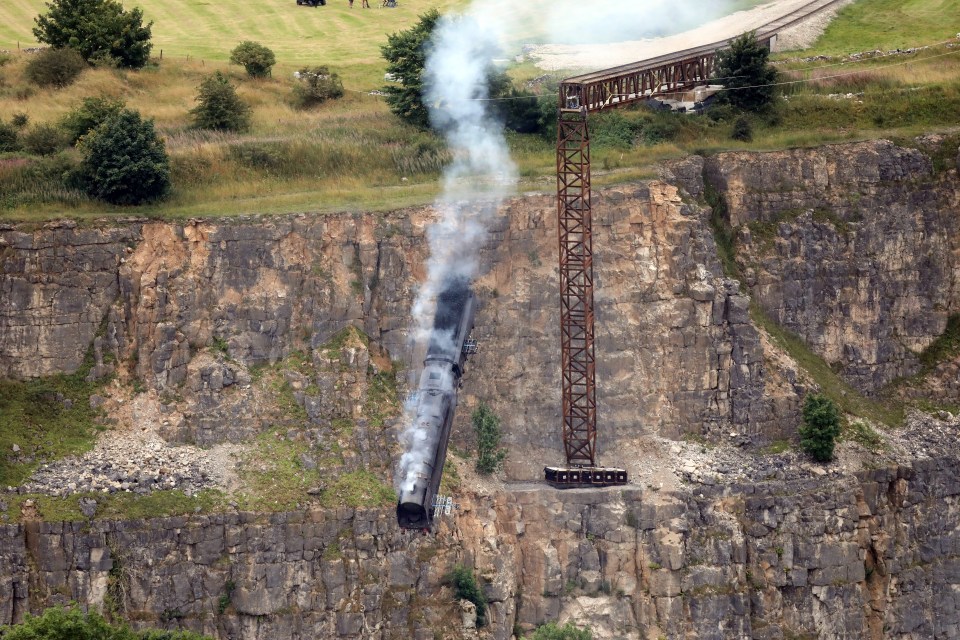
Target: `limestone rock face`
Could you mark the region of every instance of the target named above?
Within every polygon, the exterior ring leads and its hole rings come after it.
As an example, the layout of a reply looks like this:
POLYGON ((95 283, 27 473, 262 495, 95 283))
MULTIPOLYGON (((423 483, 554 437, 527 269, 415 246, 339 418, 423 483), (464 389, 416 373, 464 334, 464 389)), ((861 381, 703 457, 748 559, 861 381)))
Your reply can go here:
POLYGON ((73 599, 97 609, 109 594, 125 594, 117 606, 140 625, 191 628, 220 638, 302 640, 322 637, 396 639, 423 637, 510 639, 515 629, 528 631, 550 620, 572 621, 591 628, 595 638, 679 638, 719 640, 792 637, 845 638, 950 638, 957 626, 957 542, 960 537, 960 460, 953 455, 849 475, 668 492, 625 489, 559 491, 530 485, 486 496, 464 493, 460 514, 429 537, 399 532, 392 509, 346 509, 260 515, 242 513, 123 522, 37 523, 0 526, 0 625, 21 619, 26 611, 73 599), (471 629, 475 614, 457 600, 444 577, 457 561, 472 566, 488 601, 488 627, 471 629))
POLYGON ((0 225, 0 377, 31 377, 75 371, 80 365, 119 291, 118 271, 126 251, 139 241, 139 225, 135 223, 99 229, 82 228, 70 221, 48 223, 39 231, 24 231, 10 225, 0 225))
POLYGON ((911 375, 918 370, 917 354, 943 332, 948 317, 960 310, 957 286, 960 194, 955 169, 935 171, 930 159, 921 150, 898 147, 887 140, 758 154, 722 153, 706 161, 706 178, 725 199, 730 223, 737 234, 738 258, 751 294, 774 320, 797 335, 862 391, 873 392, 898 377, 911 375))
MULTIPOLYGON (((81 232, 51 228, 28 232, 9 229, 0 232, 5 257, 2 287, 20 293, 2 298, 4 326, 34 327, 27 333, 5 330, 0 338, 0 360, 7 376, 27 376, 77 368, 103 317, 107 318, 98 349, 113 355, 127 375, 166 396, 184 396, 183 421, 170 419, 168 438, 205 444, 250 437, 271 422, 244 381, 252 368, 269 365, 299 350, 309 354, 346 326, 360 327, 384 356, 407 363, 412 373, 419 364, 408 340, 410 302, 423 275, 426 249, 423 234, 436 212, 425 207, 384 215, 299 216, 232 221, 142 222, 81 232), (72 301, 84 322, 69 324, 38 300, 79 296, 68 284, 82 281, 85 298, 72 301), (38 247, 53 247, 65 257, 55 268, 34 258, 38 247), (212 364, 209 353, 221 353, 226 360, 212 364), (40 349, 51 357, 32 357, 40 349)), ((709 209, 684 201, 678 188, 662 181, 644 185, 619 187, 596 194, 595 219, 598 396, 603 429, 601 453, 620 451, 642 433, 676 438, 688 432, 715 438, 732 433, 763 439, 780 436, 786 426, 773 418, 759 337, 748 316, 748 301, 736 282, 723 278, 707 220, 709 209)), ((518 455, 507 464, 512 478, 539 478, 541 467, 527 461, 560 458, 560 394, 555 203, 550 196, 532 196, 509 201, 493 221, 482 255, 477 288, 481 303, 474 334, 481 340, 481 353, 471 362, 454 440, 463 448, 470 444, 467 413, 483 399, 503 418, 505 437, 514 450, 537 453, 518 455)), ((307 413, 323 413, 317 396, 305 403, 307 413)), ((610 464, 639 464, 632 455, 616 461, 611 453, 610 464)))

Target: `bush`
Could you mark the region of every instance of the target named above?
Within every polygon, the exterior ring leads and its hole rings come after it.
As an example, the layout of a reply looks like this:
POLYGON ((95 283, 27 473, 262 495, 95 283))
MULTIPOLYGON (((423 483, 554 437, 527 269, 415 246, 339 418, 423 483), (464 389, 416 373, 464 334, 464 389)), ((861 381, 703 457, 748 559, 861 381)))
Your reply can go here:
POLYGON ((137 7, 128 12, 123 10, 122 4, 114 0, 53 0, 47 4, 49 12, 36 18, 33 32, 38 40, 55 48, 70 47, 77 50, 84 60, 93 61, 116 60, 119 67, 140 68, 147 63, 152 45, 150 43, 152 23, 142 26, 142 10, 137 7))
POLYGON ((455 591, 455 597, 459 600, 467 600, 471 602, 476 606, 477 620, 477 626, 480 627, 486 625, 486 615, 487 603, 486 598, 477 584, 472 570, 461 564, 456 564, 451 574, 450 579, 455 591))
POLYGON ((506 455, 505 451, 499 449, 501 435, 499 418, 489 409, 485 403, 481 403, 472 415, 472 421, 477 439, 477 447, 478 457, 475 470, 484 474, 490 474, 497 470, 506 455))
POLYGON ((750 32, 742 35, 732 41, 729 48, 719 52, 717 56, 716 75, 718 82, 724 85, 726 89, 719 94, 719 99, 741 109, 758 112, 766 110, 772 103, 775 87, 771 86, 777 80, 777 71, 768 63, 770 51, 757 40, 754 33, 750 32))
POLYGON ((35 55, 26 65, 25 76, 32 82, 41 87, 53 86, 59 88, 67 86, 73 82, 87 66, 82 56, 72 48, 62 48, 60 49, 46 49, 35 55))
POLYGON ((21 150, 21 145, 18 136, 17 128, 13 125, 0 120, 0 152, 15 152, 21 150))
POLYGON ((22 136, 22 146, 27 152, 38 155, 52 155, 62 150, 68 146, 69 142, 67 138, 67 134, 60 128, 54 125, 48 124, 39 124, 30 129, 27 133, 22 136))
POLYGON ((199 128, 240 132, 248 130, 250 126, 250 107, 240 99, 231 83, 221 72, 217 72, 201 82, 196 100, 200 104, 189 112, 193 115, 195 126, 199 128))
POLYGON ((840 416, 838 408, 834 401, 821 394, 807 395, 802 412, 804 424, 799 430, 801 448, 819 462, 826 462, 832 459, 836 439, 840 433, 840 416))
POLYGON ((169 174, 169 161, 162 140, 156 135, 152 120, 142 120, 138 112, 125 109, 101 123, 84 141, 82 148, 85 155, 80 167, 80 178, 89 196, 111 203, 122 205, 135 205, 161 198, 166 195, 170 187, 169 174))
POLYGON ((304 67, 297 72, 298 83, 294 87, 294 104, 299 108, 309 108, 330 99, 340 98, 344 94, 342 83, 338 75, 330 72, 327 66, 304 67))
POLYGON ((15 128, 20 129, 24 128, 29 122, 29 115, 22 112, 18 112, 14 113, 11 119, 11 123, 15 128))
POLYGON ((735 120, 731 135, 731 139, 748 142, 752 140, 752 126, 750 120, 744 116, 740 116, 735 120))
POLYGON ((125 625, 112 625, 96 612, 85 613, 77 607, 66 609, 55 607, 47 610, 40 616, 25 615, 24 623, 3 629, 2 638, 6 640, 209 640, 204 636, 188 631, 170 631, 152 630, 134 631, 125 625))
POLYGON ((530 636, 530 640, 592 640, 593 636, 591 631, 587 629, 581 629, 569 622, 562 627, 552 622, 537 628, 535 632, 530 636))
POLYGON ((271 69, 276 61, 273 51, 265 46, 253 41, 243 41, 231 51, 230 62, 244 67, 250 77, 267 77, 271 75, 271 69))
POLYGON ((67 133, 70 144, 74 144, 83 136, 97 127, 109 118, 118 114, 124 109, 125 105, 123 100, 101 96, 84 98, 80 105, 71 110, 61 121, 61 128, 67 133))

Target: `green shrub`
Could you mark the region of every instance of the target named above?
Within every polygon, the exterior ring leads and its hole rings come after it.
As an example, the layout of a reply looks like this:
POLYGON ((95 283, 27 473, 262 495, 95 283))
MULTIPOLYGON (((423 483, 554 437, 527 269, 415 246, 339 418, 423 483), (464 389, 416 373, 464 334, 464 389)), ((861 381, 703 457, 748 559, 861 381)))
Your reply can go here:
POLYGON ((114 204, 125 205, 135 205, 159 199, 166 195, 170 188, 169 173, 169 161, 163 142, 155 132, 152 120, 142 120, 138 112, 125 109, 101 124, 83 143, 84 158, 80 167, 80 177, 89 196, 114 204))
POLYGON ((62 150, 68 146, 69 142, 67 138, 67 134, 59 127, 51 124, 40 124, 33 127, 23 135, 21 139, 23 148, 28 152, 37 155, 52 155, 62 150))
POLYGON ((731 139, 748 142, 752 140, 752 126, 750 120, 744 116, 739 116, 734 123, 731 135, 731 139))
POLYGON ((123 100, 101 96, 99 97, 88 97, 83 99, 80 105, 71 110, 61 121, 61 128, 67 133, 70 144, 74 144, 83 136, 97 127, 109 118, 118 114, 124 109, 125 105, 123 100))
POLYGON ((483 474, 490 474, 497 470, 506 455, 505 451, 499 449, 501 435, 499 418, 493 413, 485 403, 481 403, 471 416, 474 429, 476 434, 478 458, 476 464, 476 470, 483 474))
POLYGON ((840 415, 838 407, 833 400, 822 394, 807 395, 802 412, 804 424, 799 430, 801 447, 817 461, 826 462, 832 459, 836 439, 840 432, 840 415))
POLYGON ((253 41, 243 41, 231 51, 230 62, 244 67, 249 76, 258 78, 271 76, 271 67, 276 63, 274 52, 265 46, 253 41))
POLYGON ((63 48, 59 49, 46 49, 35 55, 28 63, 25 70, 25 76, 36 85, 43 87, 51 86, 61 88, 73 83, 83 70, 87 68, 86 62, 78 52, 70 48, 63 48))
POLYGON ((248 130, 250 126, 250 107, 240 99, 231 83, 221 72, 217 72, 201 82, 196 100, 199 104, 190 112, 194 119, 194 124, 197 128, 240 132, 248 130))
POLYGON ((11 123, 15 128, 20 129, 24 128, 29 122, 29 115, 22 112, 18 112, 14 113, 11 119, 11 123))
POLYGON ((459 600, 467 600, 471 602, 476 606, 477 620, 477 627, 484 626, 486 622, 487 601, 483 593, 477 584, 473 571, 469 568, 461 564, 456 564, 450 576, 450 581, 454 588, 455 592, 455 597, 459 600))
POLYGON ((622 111, 611 111, 606 113, 601 113, 591 117, 590 128, 591 143, 597 147, 611 147, 623 149, 631 148, 643 130, 643 124, 631 118, 627 118, 622 111))
POLYGON ((101 616, 95 612, 85 613, 77 607, 66 609, 55 607, 46 610, 40 617, 26 614, 24 623, 7 628, 0 629, 0 636, 5 640, 209 640, 204 636, 188 631, 145 630, 136 632, 125 625, 114 625, 109 623, 101 616))
POLYGON ((343 94, 343 86, 338 74, 330 72, 327 66, 317 66, 301 68, 297 74, 298 81, 293 90, 293 99, 295 106, 302 109, 309 108, 322 103, 327 100, 340 98, 343 94))
POLYGON ((84 60, 102 63, 108 60, 115 60, 120 67, 141 68, 149 61, 151 30, 152 23, 142 24, 142 10, 138 7, 125 12, 121 3, 114 0, 52 0, 47 3, 48 13, 37 17, 33 33, 39 41, 60 49, 70 47, 77 50, 84 60))
POLYGON ((0 120, 0 153, 5 152, 12 152, 19 151, 21 147, 17 129, 14 125, 0 120))
MULTIPOLYGON (((72 178, 76 171, 77 163, 69 154, 58 154, 31 159, 23 163, 4 167, 0 172, 0 208, 11 208, 55 203, 64 207, 75 207, 88 200, 81 185, 77 184, 72 178)), ((3 424, 3 403, 0 401, 0 424, 3 424)), ((2 463, 0 463, 0 479, 2 479, 2 463)))
POLYGON ((777 70, 768 63, 770 50, 758 41, 754 33, 750 32, 742 35, 733 40, 728 48, 721 51, 717 54, 716 71, 717 82, 724 85, 726 89, 719 96, 720 101, 729 103, 741 109, 757 112, 766 110, 772 104, 777 76, 777 70))
POLYGON ((537 628, 535 632, 528 638, 531 640, 593 640, 592 632, 588 629, 581 629, 570 623, 568 623, 561 627, 557 623, 551 622, 537 628))

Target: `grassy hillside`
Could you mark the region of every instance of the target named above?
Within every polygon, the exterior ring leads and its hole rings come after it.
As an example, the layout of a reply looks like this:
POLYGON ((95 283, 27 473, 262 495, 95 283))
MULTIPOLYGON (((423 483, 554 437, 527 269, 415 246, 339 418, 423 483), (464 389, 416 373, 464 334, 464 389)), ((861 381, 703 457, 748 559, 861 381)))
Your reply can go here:
MULTIPOLYGON (((383 84, 379 46, 387 33, 406 27, 434 3, 446 9, 467 4, 465 0, 402 0, 398 9, 347 7, 347 0, 335 0, 321 8, 298 7, 293 0, 225 5, 188 0, 143 0, 146 17, 154 19, 156 53, 164 49, 164 59, 139 72, 90 69, 67 89, 41 89, 29 83, 23 74, 29 55, 16 55, 0 69, 0 119, 8 123, 15 113, 28 114, 31 126, 57 122, 85 96, 116 96, 155 121, 172 157, 174 192, 164 203, 137 209, 138 213, 168 217, 304 211, 383 210, 431 201, 438 188, 438 176, 450 156, 438 135, 409 128, 392 116, 382 100, 366 91, 383 84), (225 70, 253 111, 253 130, 241 136, 192 130, 189 113, 200 81, 216 69, 225 70), (304 64, 328 64, 345 79, 346 97, 304 112, 291 106, 292 72, 304 64), (225 62, 231 48, 243 38, 259 39, 276 51, 278 62, 271 79, 253 80, 225 62)), ((942 47, 907 56, 864 61, 783 62, 787 78, 804 82, 786 87, 772 114, 752 117, 753 141, 731 141, 733 113, 707 119, 677 114, 653 114, 641 108, 592 116, 594 179, 596 185, 655 175, 660 160, 694 152, 733 149, 770 149, 876 137, 906 138, 924 131, 955 127, 960 105, 960 47, 942 47), (830 94, 858 94, 846 100, 830 94)), ((815 49, 850 52, 934 42, 960 30, 960 0, 860 0, 842 13, 815 49)), ((0 219, 44 219, 65 213, 85 218, 120 211, 62 187, 64 167, 79 155, 73 148, 55 157, 42 158, 22 153, 0 155, 0 219)), ((513 135, 508 138, 526 190, 554 189, 554 140, 549 131, 542 135, 513 135)), ((43 0, 5 0, 0 3, 0 47, 29 36, 34 14, 43 9, 43 0)), ((543 72, 527 62, 509 71, 520 85, 550 95, 559 73, 543 82, 543 72)))
POLYGON ((955 37, 960 31, 960 0, 860 0, 842 9, 811 51, 817 54, 835 55, 874 49, 889 50, 912 47, 921 44, 945 41, 955 37))
MULTIPOLYGON (((348 0, 329 0, 328 6, 315 8, 296 5, 295 0, 258 0, 254 2, 210 2, 203 0, 139 0, 124 2, 125 6, 141 6, 146 20, 153 21, 154 55, 177 59, 188 57, 212 61, 226 61, 232 48, 243 40, 259 41, 273 49, 279 62, 291 65, 310 64, 331 64, 348 70, 347 80, 364 81, 364 87, 382 79, 379 46, 386 42, 386 35, 406 28, 415 22, 418 16, 433 7, 446 10, 466 5, 466 0, 401 0, 396 8, 381 8, 378 0, 371 0, 371 9, 361 9, 361 0, 356 0, 353 9, 348 8, 348 0)), ((23 47, 37 45, 31 30, 35 16, 45 11, 45 0, 3 0, 0 4, 0 48, 16 49, 18 40, 23 47)))

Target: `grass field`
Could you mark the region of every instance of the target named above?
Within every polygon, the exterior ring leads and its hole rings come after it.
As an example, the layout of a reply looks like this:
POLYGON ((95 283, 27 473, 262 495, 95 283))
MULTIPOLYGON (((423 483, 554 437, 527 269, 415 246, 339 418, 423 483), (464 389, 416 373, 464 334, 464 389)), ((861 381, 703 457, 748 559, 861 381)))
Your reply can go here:
MULTIPOLYGON (((402 0, 398 9, 347 7, 347 0, 333 0, 324 8, 297 7, 294 0, 278 0, 225 6, 191 0, 143 0, 145 15, 154 21, 155 54, 165 51, 162 61, 137 72, 90 69, 65 90, 39 89, 22 76, 29 55, 17 55, 0 69, 0 118, 7 123, 17 112, 29 115, 30 124, 55 123, 85 96, 106 95, 119 98, 155 121, 172 159, 174 191, 164 203, 136 209, 139 214, 164 217, 312 211, 386 210, 430 202, 439 189, 439 174, 450 156, 439 136, 406 126, 390 114, 383 100, 366 92, 383 84, 384 63, 378 52, 388 33, 405 28, 434 3, 423 0, 402 0), (242 136, 192 130, 189 114, 200 81, 215 70, 224 70, 253 109, 253 129, 242 136), (304 112, 291 106, 292 72, 306 64, 327 64, 344 79, 345 97, 304 112), (261 40, 276 51, 278 61, 272 78, 254 81, 226 61, 231 47, 244 38, 261 40)), ((658 162, 691 153, 738 149, 773 149, 879 137, 908 138, 921 132, 955 127, 960 109, 960 48, 940 48, 913 55, 859 62, 787 62, 780 65, 787 78, 804 82, 782 88, 787 97, 770 116, 753 117, 754 139, 749 143, 730 140, 731 121, 678 115, 653 117, 642 110, 592 117, 594 181, 598 186, 655 175, 658 162), (837 100, 829 95, 855 93, 856 99, 837 100)), ((934 42, 960 31, 960 0, 861 0, 843 11, 812 52, 850 52, 934 42)), ((64 163, 77 160, 73 148, 58 158, 0 157, 0 219, 45 219, 66 214, 85 219, 124 210, 98 203, 62 186, 64 163)), ((552 134, 508 136, 525 191, 553 189, 555 162, 552 134)), ((43 9, 43 0, 5 0, 0 3, 0 46, 15 47, 17 39, 29 38, 34 15, 43 9)), ((528 61, 509 70, 519 86, 544 75, 528 61)), ((463 7, 467 0, 441 0, 441 9, 463 7)), ((535 89, 551 95, 553 78, 535 89)), ((758 0, 737 0, 736 9, 756 4, 758 0)))
POLYGON ((956 37, 960 30, 960 0, 860 0, 840 10, 838 15, 812 49, 811 54, 837 55, 875 49, 888 50, 908 48, 929 43, 942 42, 956 37))
MULTIPOLYGON (((330 0, 326 7, 297 6, 295 0, 259 0, 255 2, 210 2, 203 0, 140 0, 136 2, 124 2, 126 6, 141 6, 146 21, 153 21, 153 55, 175 60, 190 58, 212 61, 227 61, 232 48, 244 40, 260 41, 273 49, 280 65, 293 67, 305 64, 328 64, 343 69, 347 80, 359 85, 353 88, 372 88, 383 79, 379 47, 386 42, 386 35, 407 28, 416 21, 418 16, 434 6, 444 11, 467 5, 465 0, 400 0, 397 8, 381 8, 377 0, 371 0, 371 9, 361 9, 359 0, 349 9, 347 0, 330 0)), ((32 33, 35 16, 45 11, 45 0, 3 0, 0 4, 0 48, 16 49, 18 40, 22 47, 38 46, 32 33)))

